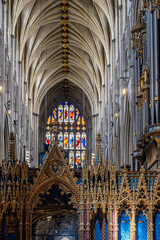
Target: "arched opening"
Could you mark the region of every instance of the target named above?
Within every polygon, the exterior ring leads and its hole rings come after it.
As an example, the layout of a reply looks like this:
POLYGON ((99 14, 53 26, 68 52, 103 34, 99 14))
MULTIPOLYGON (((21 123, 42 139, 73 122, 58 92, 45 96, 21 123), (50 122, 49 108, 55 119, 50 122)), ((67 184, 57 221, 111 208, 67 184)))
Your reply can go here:
POLYGON ((127 213, 124 209, 119 216, 118 219, 118 230, 119 228, 118 235, 118 240, 129 239, 130 239, 130 224, 129 213, 127 216, 127 213))
POLYGON ((155 240, 159 240, 160 238, 160 227, 159 229, 160 223, 160 212, 159 211, 155 211, 154 218, 153 216, 154 230, 153 235, 155 240))
POLYGON ((147 216, 146 218, 147 214, 147 213, 145 209, 140 210, 137 214, 136 219, 136 239, 138 240, 142 239, 147 240, 147 216))
POLYGON ((55 136, 53 132, 51 132, 53 126, 55 122, 56 121, 57 121, 58 127, 58 143, 60 147, 64 150, 65 156, 69 161, 68 162, 71 168, 77 168, 77 169, 82 167, 86 159, 86 136, 87 138, 86 129, 86 124, 85 120, 83 116, 75 105, 74 105, 70 103, 67 102, 59 104, 55 109, 54 108, 48 119, 46 123, 46 149, 53 142, 55 141, 55 136))
POLYGON ((50 124, 55 117, 58 122, 59 139, 62 143, 60 144, 65 151, 65 156, 68 160, 68 162, 72 168, 82 168, 82 162, 91 157, 92 145, 91 141, 92 129, 92 110, 90 102, 83 90, 78 87, 78 86, 67 80, 65 80, 59 83, 58 83, 47 92, 41 103, 39 115, 39 164, 42 164, 42 160, 44 156, 47 146, 44 145, 51 142, 52 137, 50 134, 50 124), (83 139, 85 138, 86 147, 83 146, 83 139), (80 144, 78 148, 77 144, 77 140, 80 139, 80 144), (70 147, 70 143, 73 139, 73 148, 70 147), (78 124, 78 115, 80 118, 80 124, 78 124), (73 118, 71 115, 73 109, 73 118), (65 148, 65 139, 67 139, 65 148), (84 120, 85 124, 82 124, 84 120), (70 160, 73 158, 73 161, 70 160), (72 133, 73 138, 71 136, 72 133), (48 135, 47 137, 46 132, 48 135))
POLYGON ((96 214, 93 213, 91 221, 91 239, 97 240, 102 239, 103 239, 104 236, 106 240, 108 239, 108 225, 107 212, 107 210, 105 214, 101 212, 103 211, 99 208, 96 214))
POLYGON ((51 188, 46 192, 43 194, 39 194, 39 202, 37 206, 33 209, 32 222, 32 239, 35 240, 60 240, 64 239, 71 240, 77 240, 78 238, 78 217, 77 210, 76 210, 71 202, 71 193, 64 193, 60 186, 56 184, 53 184, 51 188))

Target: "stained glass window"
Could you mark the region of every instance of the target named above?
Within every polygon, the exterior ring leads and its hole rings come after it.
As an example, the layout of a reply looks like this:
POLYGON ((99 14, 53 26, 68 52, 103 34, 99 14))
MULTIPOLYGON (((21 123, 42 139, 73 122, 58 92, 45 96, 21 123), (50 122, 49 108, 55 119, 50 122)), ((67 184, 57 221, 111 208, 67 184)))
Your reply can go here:
POLYGON ((82 151, 82 163, 86 162, 85 161, 85 151, 82 151))
POLYGON ((86 147, 86 133, 84 131, 82 134, 82 142, 81 140, 82 149, 85 149, 86 147))
POLYGON ((63 122, 63 106, 61 105, 59 105, 58 110, 58 122, 63 122))
POLYGON ((74 153, 75 152, 71 151, 69 153, 69 163, 72 169, 73 166, 74 168, 74 153))
POLYGON ((80 132, 77 132, 76 135, 76 149, 80 149, 80 132))
POLYGON ((73 124, 74 120, 74 106, 72 104, 70 107, 70 122, 72 122, 73 124))
POLYGON ((64 108, 64 122, 68 122, 68 107, 67 103, 65 103, 64 108))
POLYGON ((59 146, 63 147, 63 136, 62 132, 59 132, 58 135, 59 146))
POLYGON ((46 134, 46 144, 48 144, 49 146, 50 142, 50 132, 47 131, 46 134))
POLYGON ((74 149, 74 135, 72 131, 70 134, 70 149, 74 149))
POLYGON ((81 160, 80 151, 76 151, 76 164, 78 167, 81 163, 81 160))
POLYGON ((68 149, 68 132, 64 132, 64 149, 68 149))
POLYGON ((80 168, 86 160, 86 127, 86 123, 84 118, 81 114, 78 108, 72 104, 68 103, 69 102, 64 102, 59 105, 53 110, 51 115, 48 117, 46 129, 46 144, 50 145, 52 141, 55 141, 55 137, 50 132, 50 131, 55 120, 59 121, 58 122, 58 136, 59 146, 60 146, 64 149, 65 155, 71 168, 80 168))

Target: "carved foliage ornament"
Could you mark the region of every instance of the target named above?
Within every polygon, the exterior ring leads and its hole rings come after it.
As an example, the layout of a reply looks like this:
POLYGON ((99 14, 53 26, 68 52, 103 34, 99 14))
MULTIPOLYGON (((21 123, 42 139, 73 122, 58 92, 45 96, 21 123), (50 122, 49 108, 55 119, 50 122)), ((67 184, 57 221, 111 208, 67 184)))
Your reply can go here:
POLYGON ((160 1, 158 0, 143 0, 143 6, 145 9, 149 9, 149 6, 151 6, 151 11, 156 10, 157 12, 157 17, 160 18, 160 1))

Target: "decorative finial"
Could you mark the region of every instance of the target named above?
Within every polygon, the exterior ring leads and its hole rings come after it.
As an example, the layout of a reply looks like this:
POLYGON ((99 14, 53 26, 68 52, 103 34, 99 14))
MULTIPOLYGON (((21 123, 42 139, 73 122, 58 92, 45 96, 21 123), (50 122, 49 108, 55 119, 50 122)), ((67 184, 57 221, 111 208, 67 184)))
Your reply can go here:
POLYGON ((96 139, 97 143, 101 144, 100 143, 101 141, 101 137, 100 133, 97 133, 96 139))
POLYGON ((96 148, 95 161, 95 162, 100 163, 102 163, 102 159, 101 144, 101 137, 100 133, 97 133, 96 140, 97 144, 96 148))
POLYGON ((51 133, 53 134, 54 138, 54 142, 57 141, 58 141, 58 124, 57 119, 54 119, 53 126, 51 129, 51 133))

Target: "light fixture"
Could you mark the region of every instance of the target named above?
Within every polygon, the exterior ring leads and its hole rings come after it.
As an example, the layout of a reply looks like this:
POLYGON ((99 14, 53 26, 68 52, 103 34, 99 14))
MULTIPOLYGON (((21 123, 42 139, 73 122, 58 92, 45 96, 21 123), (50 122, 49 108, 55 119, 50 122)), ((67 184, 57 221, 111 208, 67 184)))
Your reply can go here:
POLYGON ((8 109, 8 113, 10 116, 11 112, 11 111, 12 110, 8 109))
POLYGON ((122 89, 122 94, 123 96, 126 95, 127 91, 127 89, 125 88, 122 89))
POLYGON ((116 119, 119 115, 118 112, 116 112, 115 115, 116 119))
POLYGON ((3 89, 2 85, 2 81, 0 81, 0 92, 1 94, 3 89))

